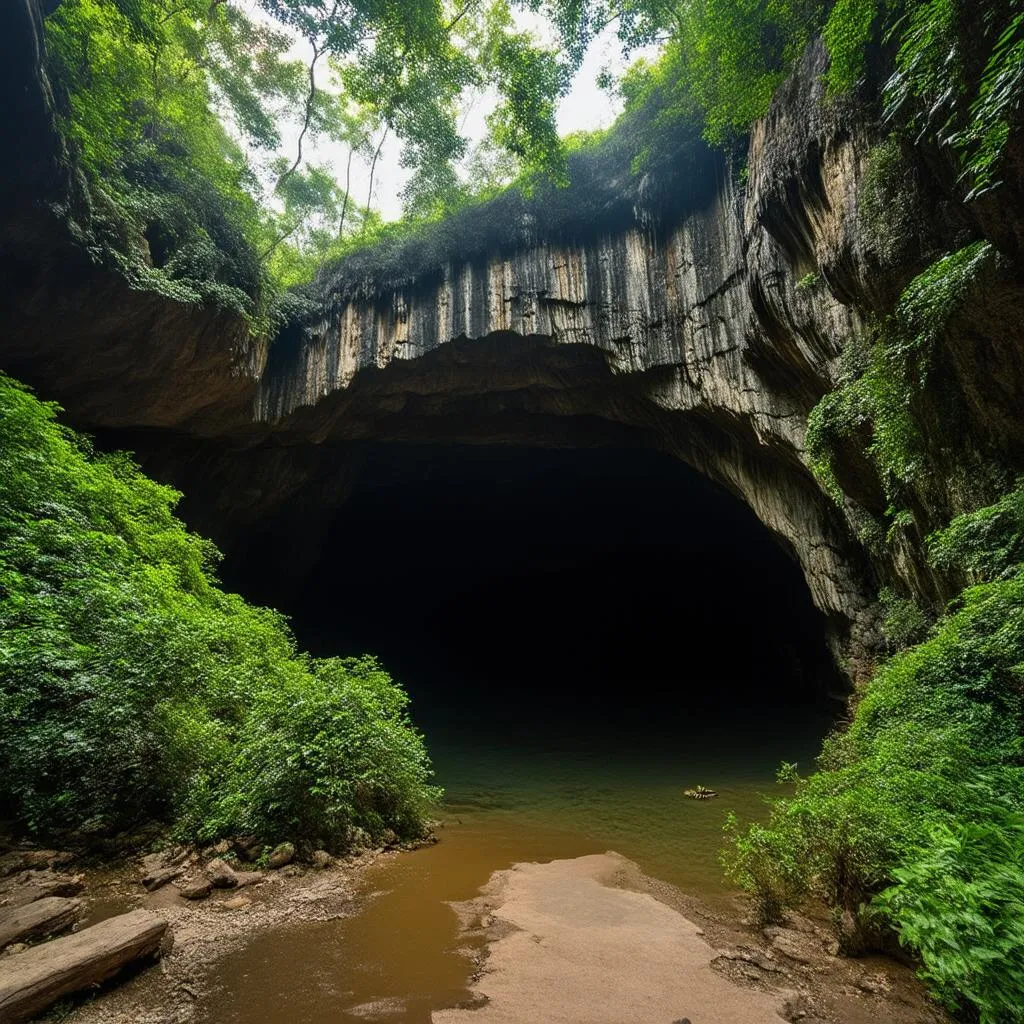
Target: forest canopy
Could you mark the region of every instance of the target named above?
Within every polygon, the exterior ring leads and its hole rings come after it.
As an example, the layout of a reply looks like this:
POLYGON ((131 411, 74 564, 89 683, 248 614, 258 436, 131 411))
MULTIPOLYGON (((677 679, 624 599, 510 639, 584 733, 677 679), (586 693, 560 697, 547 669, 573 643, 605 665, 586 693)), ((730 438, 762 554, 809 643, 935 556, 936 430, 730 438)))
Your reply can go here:
POLYGON ((559 138, 556 111, 594 38, 614 31, 624 53, 655 46, 660 57, 635 62, 618 82, 605 73, 600 83, 624 101, 627 113, 652 107, 648 137, 636 140, 636 171, 666 128, 686 123, 713 145, 737 150, 812 37, 822 34, 829 53, 828 87, 834 95, 852 89, 863 75, 871 46, 895 49, 895 72, 885 91, 888 117, 951 145, 960 155, 968 187, 982 191, 995 185, 1010 118, 1020 104, 1024 18, 1009 0, 968 5, 959 0, 835 0, 378 0, 61 0, 47 20, 47 46, 61 124, 88 182, 92 213, 82 232, 96 257, 115 263, 136 287, 158 290, 183 302, 212 302, 248 317, 255 332, 269 334, 298 300, 287 288, 311 280, 321 265, 379 237, 383 224, 373 205, 373 185, 386 142, 397 139, 408 178, 402 194, 407 232, 512 185, 528 189, 541 178, 567 184, 569 148, 598 141, 559 138), (473 146, 462 128, 468 104, 490 97, 486 136, 473 146), (319 142, 345 153, 343 174, 310 158, 319 142), (522 15, 539 16, 550 31, 546 42, 523 28, 522 15), (357 196, 352 167, 368 170, 370 189, 357 196))

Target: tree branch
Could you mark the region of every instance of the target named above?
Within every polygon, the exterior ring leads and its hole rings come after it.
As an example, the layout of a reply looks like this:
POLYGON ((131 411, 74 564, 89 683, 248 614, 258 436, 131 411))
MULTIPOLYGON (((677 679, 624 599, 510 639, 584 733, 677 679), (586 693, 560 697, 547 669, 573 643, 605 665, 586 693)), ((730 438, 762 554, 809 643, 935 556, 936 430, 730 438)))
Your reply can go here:
MULTIPOLYGON (((309 89, 306 100, 303 124, 298 137, 296 158, 292 165, 279 178, 277 184, 278 188, 293 175, 300 165, 303 157, 302 148, 305 137, 310 127, 316 94, 315 69, 320 58, 327 50, 326 44, 322 50, 316 40, 310 40, 313 52, 313 56, 309 68, 309 89)), ((327 22, 333 21, 337 13, 339 0, 335 0, 327 22)))
POLYGON ((341 215, 338 234, 339 239, 343 237, 345 222, 350 198, 351 184, 351 172, 355 146, 350 144, 346 172, 346 178, 345 193, 341 215))
MULTIPOLYGON (((379 157, 390 130, 390 125, 385 125, 384 131, 375 152, 371 165, 369 183, 369 188, 367 206, 367 211, 371 207, 373 191, 373 185, 375 170, 379 157)), ((364 219, 362 230, 365 233, 366 220, 364 219)))

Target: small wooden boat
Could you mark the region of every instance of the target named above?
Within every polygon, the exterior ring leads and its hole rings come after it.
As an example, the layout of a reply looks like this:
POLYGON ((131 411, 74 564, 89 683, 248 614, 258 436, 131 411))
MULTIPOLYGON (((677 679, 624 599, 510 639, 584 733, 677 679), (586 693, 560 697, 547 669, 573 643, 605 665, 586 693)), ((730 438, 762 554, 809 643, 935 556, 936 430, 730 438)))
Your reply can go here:
POLYGON ((687 789, 683 791, 683 795, 689 798, 697 800, 707 800, 718 796, 717 792, 713 791, 702 785, 699 785, 692 789, 687 789))

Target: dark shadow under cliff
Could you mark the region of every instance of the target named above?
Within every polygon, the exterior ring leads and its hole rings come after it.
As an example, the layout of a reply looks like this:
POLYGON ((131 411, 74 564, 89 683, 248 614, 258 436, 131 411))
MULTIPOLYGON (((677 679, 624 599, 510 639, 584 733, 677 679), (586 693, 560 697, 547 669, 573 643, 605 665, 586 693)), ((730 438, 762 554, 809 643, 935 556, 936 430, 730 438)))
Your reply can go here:
POLYGON ((307 559, 295 557, 296 541, 310 526, 285 514, 236 545, 223 570, 227 584, 290 615, 301 643, 319 655, 375 652, 410 689, 421 721, 475 716, 501 704, 506 715, 641 719, 682 707, 779 709, 820 700, 840 686, 826 650, 823 625, 797 566, 744 505, 676 460, 646 450, 600 449, 567 451, 502 447, 373 445, 364 450, 349 499, 330 519, 324 536, 307 559))

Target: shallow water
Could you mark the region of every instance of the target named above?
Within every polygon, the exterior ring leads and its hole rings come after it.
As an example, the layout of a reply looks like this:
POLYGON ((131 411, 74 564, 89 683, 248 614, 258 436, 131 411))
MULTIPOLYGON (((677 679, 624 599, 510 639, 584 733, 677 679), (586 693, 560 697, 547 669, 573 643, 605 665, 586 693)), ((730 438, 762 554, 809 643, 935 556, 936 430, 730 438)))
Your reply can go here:
POLYGON ((270 1024, 328 1024, 345 1021, 429 1022, 431 1010, 469 998, 468 981, 473 968, 450 901, 472 898, 494 871, 524 860, 542 861, 613 849, 638 862, 645 871, 713 902, 729 898, 718 861, 724 821, 731 810, 747 821, 764 815, 763 794, 780 795, 774 774, 783 760, 809 764, 831 722, 824 711, 766 711, 739 721, 718 711, 706 722, 702 714, 667 725, 632 728, 612 721, 574 725, 571 736, 562 725, 488 728, 483 720, 427 727, 439 781, 446 789, 439 844, 388 860, 367 872, 362 912, 345 920, 302 925, 257 936, 246 949, 225 959, 216 972, 217 986, 201 1018, 219 1024, 260 1021, 270 1024), (699 783, 718 791, 716 800, 692 801, 681 792, 699 783))

